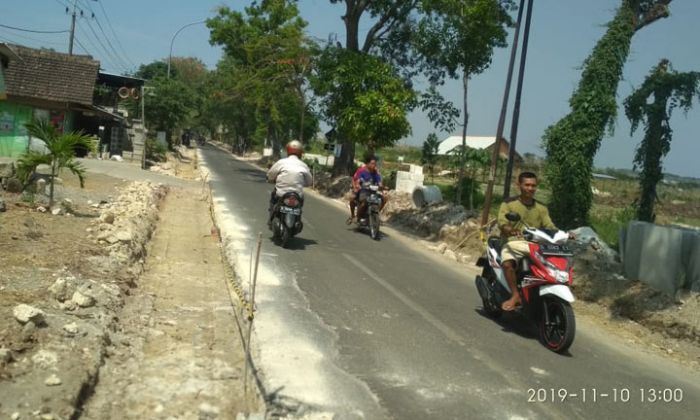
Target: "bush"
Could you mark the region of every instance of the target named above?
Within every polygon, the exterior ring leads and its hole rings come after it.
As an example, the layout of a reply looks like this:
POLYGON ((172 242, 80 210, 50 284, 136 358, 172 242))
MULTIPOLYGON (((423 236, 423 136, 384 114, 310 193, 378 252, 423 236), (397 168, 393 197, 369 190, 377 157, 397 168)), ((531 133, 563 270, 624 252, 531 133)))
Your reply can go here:
MULTIPOLYGON (((464 178, 462 186, 462 196, 460 202, 466 209, 469 209, 470 192, 472 191, 472 185, 474 188, 473 205, 475 209, 483 206, 485 199, 484 193, 481 190, 481 184, 475 180, 468 178, 464 178)), ((455 203, 456 185, 454 184, 439 184, 437 185, 441 192, 444 200, 455 203)), ((496 206, 496 203, 492 204, 496 206)))
POLYGON ((167 159, 167 146, 163 145, 153 138, 146 139, 146 159, 151 161, 158 162, 165 162, 167 159))
POLYGON ((590 220, 591 226, 601 239, 605 242, 612 248, 619 251, 619 231, 632 221, 635 220, 636 210, 632 205, 615 211, 609 212, 591 214, 590 220))

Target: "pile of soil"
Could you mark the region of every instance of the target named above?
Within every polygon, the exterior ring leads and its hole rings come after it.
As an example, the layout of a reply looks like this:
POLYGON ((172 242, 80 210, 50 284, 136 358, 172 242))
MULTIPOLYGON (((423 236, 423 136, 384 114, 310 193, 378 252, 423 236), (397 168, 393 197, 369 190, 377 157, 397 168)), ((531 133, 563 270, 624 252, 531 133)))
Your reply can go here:
POLYGON ((44 418, 71 418, 87 392, 97 380, 97 372, 105 357, 105 348, 110 339, 109 331, 114 327, 120 309, 140 268, 140 252, 122 256, 126 249, 138 250, 149 237, 158 211, 157 204, 163 193, 159 187, 148 185, 126 187, 122 181, 102 175, 88 174, 85 189, 79 189, 76 177, 67 175, 56 192, 63 202, 57 215, 40 205, 46 197, 1 193, 8 210, 0 214, 0 249, 3 265, 0 275, 0 418, 40 416, 44 418), (114 213, 110 224, 132 227, 131 236, 120 233, 118 243, 108 244, 92 236, 100 222, 100 215, 108 211, 114 213), (112 198, 122 192, 118 199, 112 198))
POLYGON ((681 298, 677 299, 636 280, 626 279, 623 275, 623 270, 616 254, 596 240, 579 242, 575 248, 574 281, 572 288, 578 300, 577 309, 602 321, 607 328, 620 335, 631 335, 633 340, 643 342, 647 348, 655 348, 694 368, 700 367, 700 294, 687 292, 683 293, 681 298))
POLYGON ((394 226, 420 236, 437 244, 434 248, 439 252, 459 261, 470 263, 474 262, 483 249, 479 233, 479 224, 475 213, 468 211, 462 206, 447 202, 433 203, 420 208, 415 208, 412 198, 409 194, 390 191, 388 195, 389 200, 383 212, 385 221, 394 226))

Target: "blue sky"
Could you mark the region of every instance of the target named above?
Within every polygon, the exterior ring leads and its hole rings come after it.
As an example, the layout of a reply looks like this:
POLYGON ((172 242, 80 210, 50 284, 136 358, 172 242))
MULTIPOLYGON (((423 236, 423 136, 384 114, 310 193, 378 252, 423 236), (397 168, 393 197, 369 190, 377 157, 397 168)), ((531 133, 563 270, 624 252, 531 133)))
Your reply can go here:
MULTIPOLYGON (((580 76, 580 65, 604 31, 604 24, 611 19, 619 0, 535 0, 518 137, 518 151, 544 154, 539 146, 544 129, 568 111, 567 101, 580 76)), ((109 17, 108 23, 98 3, 90 0, 78 0, 89 17, 88 3, 96 13, 97 21, 84 18, 78 20, 77 38, 91 54, 101 60, 105 69, 120 73, 125 67, 167 57, 171 38, 175 31, 183 25, 210 17, 217 5, 225 4, 238 9, 244 7, 249 1, 159 0, 100 0, 109 17), (102 37, 98 22, 118 51, 123 44, 127 58, 109 58, 91 31, 102 37), (115 41, 110 28, 111 22, 120 42, 115 41)), ((700 70, 700 28, 696 20, 700 13, 700 0, 676 0, 671 3, 672 16, 644 29, 635 36, 630 57, 618 93, 620 101, 643 81, 649 70, 662 58, 669 58, 678 71, 700 70)), ((494 135, 505 81, 508 50, 498 50, 495 55, 492 65, 485 73, 474 78, 470 86, 470 135, 494 135)), ((686 115, 677 111, 672 118, 674 137, 671 151, 664 162, 666 171, 687 176, 700 177, 700 103, 686 115)), ((0 0, 0 24, 46 30, 69 29, 70 21, 64 7, 70 0, 0 0)), ((630 137, 628 122, 620 108, 614 135, 605 139, 596 159, 596 166, 631 168, 635 146, 642 138, 643 130, 630 137)), ((340 41, 344 41, 344 28, 340 19, 345 7, 326 0, 300 0, 302 16, 309 22, 308 33, 325 40, 331 32, 337 34, 340 41)), ((195 25, 182 31, 175 40, 173 55, 199 57, 212 68, 218 60, 222 52, 208 44, 208 32, 204 25, 195 25)), ((67 51, 68 34, 28 34, 0 27, 0 41, 10 41, 31 46, 44 46, 67 51)), ((403 143, 420 144, 433 129, 426 116, 418 111, 409 115, 414 131, 403 143)), ((445 86, 444 93, 456 102, 461 98, 460 83, 452 82, 445 86)), ((372 23, 366 19, 360 23, 360 30, 367 30, 372 23)), ((505 135, 509 137, 510 122, 507 122, 505 135)), ((82 52, 81 46, 76 46, 76 52, 82 52)))

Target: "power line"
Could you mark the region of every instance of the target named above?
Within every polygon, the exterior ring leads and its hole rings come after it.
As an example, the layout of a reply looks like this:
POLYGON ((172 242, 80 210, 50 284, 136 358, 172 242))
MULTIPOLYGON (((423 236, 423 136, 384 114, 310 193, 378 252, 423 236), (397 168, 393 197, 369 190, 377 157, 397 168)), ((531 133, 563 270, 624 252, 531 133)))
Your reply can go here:
POLYGON ((8 25, 0 24, 0 27, 6 28, 18 31, 35 33, 46 34, 50 34, 67 33, 70 31, 68 30, 51 31, 35 30, 29 29, 10 26, 8 25))
POLYGON ((73 39, 76 43, 87 55, 92 56, 92 55, 79 40, 77 37, 73 39))
MULTIPOLYGON (((57 45, 61 46, 65 44, 51 41, 47 41, 31 37, 26 36, 21 34, 11 33, 10 35, 13 37, 18 37, 27 40, 36 42, 40 44, 44 44, 57 45)), ((10 41, 17 44, 22 44, 22 42, 10 41)), ((3 30, 3 34, 7 32, 3 30)))
POLYGON ((65 6, 63 7, 69 8, 69 4, 64 1, 60 0, 54 0, 62 6, 65 6))
POLYGON ((120 60, 121 64, 126 68, 128 68, 129 64, 124 59, 118 51, 114 46, 105 32, 100 22, 97 18, 93 12, 93 16, 98 27, 104 38, 114 54, 115 57, 120 60))
POLYGON ((132 67, 137 67, 129 58, 128 54, 123 46, 120 41, 112 25, 108 15, 105 9, 101 0, 97 0, 98 4, 99 4, 103 14, 117 44, 120 48, 124 56, 132 67))
MULTIPOLYGON (((83 35, 84 39, 87 40, 94 49, 93 51, 98 51, 100 50, 93 41, 87 34, 81 25, 75 25, 80 31, 81 35, 83 35)), ((115 64, 114 60, 108 55, 103 56, 105 62, 114 70, 118 70, 120 66, 115 64)), ((97 41, 102 45, 98 37, 97 41)), ((94 56, 96 54, 91 54, 94 56)), ((104 50, 104 45, 103 48, 104 50)))
POLYGON ((82 3, 91 13, 94 20, 108 45, 111 49, 111 52, 113 56, 120 64, 126 71, 131 66, 126 62, 130 60, 125 60, 119 52, 114 46, 107 35, 100 22, 94 10, 87 0, 84 0, 82 3))
POLYGON ((115 68, 122 67, 123 71, 128 69, 121 63, 119 61, 113 54, 105 45, 97 34, 93 27, 87 19, 86 22, 88 27, 101 47, 103 51, 108 55, 113 65, 116 64, 115 68))

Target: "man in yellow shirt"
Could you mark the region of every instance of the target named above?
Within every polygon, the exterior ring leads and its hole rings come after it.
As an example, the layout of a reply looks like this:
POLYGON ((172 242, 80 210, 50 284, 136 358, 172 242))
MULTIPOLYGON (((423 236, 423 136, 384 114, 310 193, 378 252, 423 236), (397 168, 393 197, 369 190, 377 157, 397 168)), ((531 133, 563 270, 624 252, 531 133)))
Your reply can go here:
POLYGON ((513 197, 505 200, 500 207, 497 221, 501 232, 502 239, 504 244, 501 253, 501 258, 505 276, 512 293, 511 298, 502 304, 502 308, 505 312, 514 310, 521 302, 517 287, 516 267, 518 260, 529 255, 529 243, 523 239, 522 234, 524 224, 534 228, 557 229, 549 216, 548 208, 533 198, 537 189, 537 175, 531 172, 522 172, 517 179, 521 193, 518 197, 513 197), (518 213, 524 223, 514 224, 507 220, 506 215, 510 212, 518 213))

